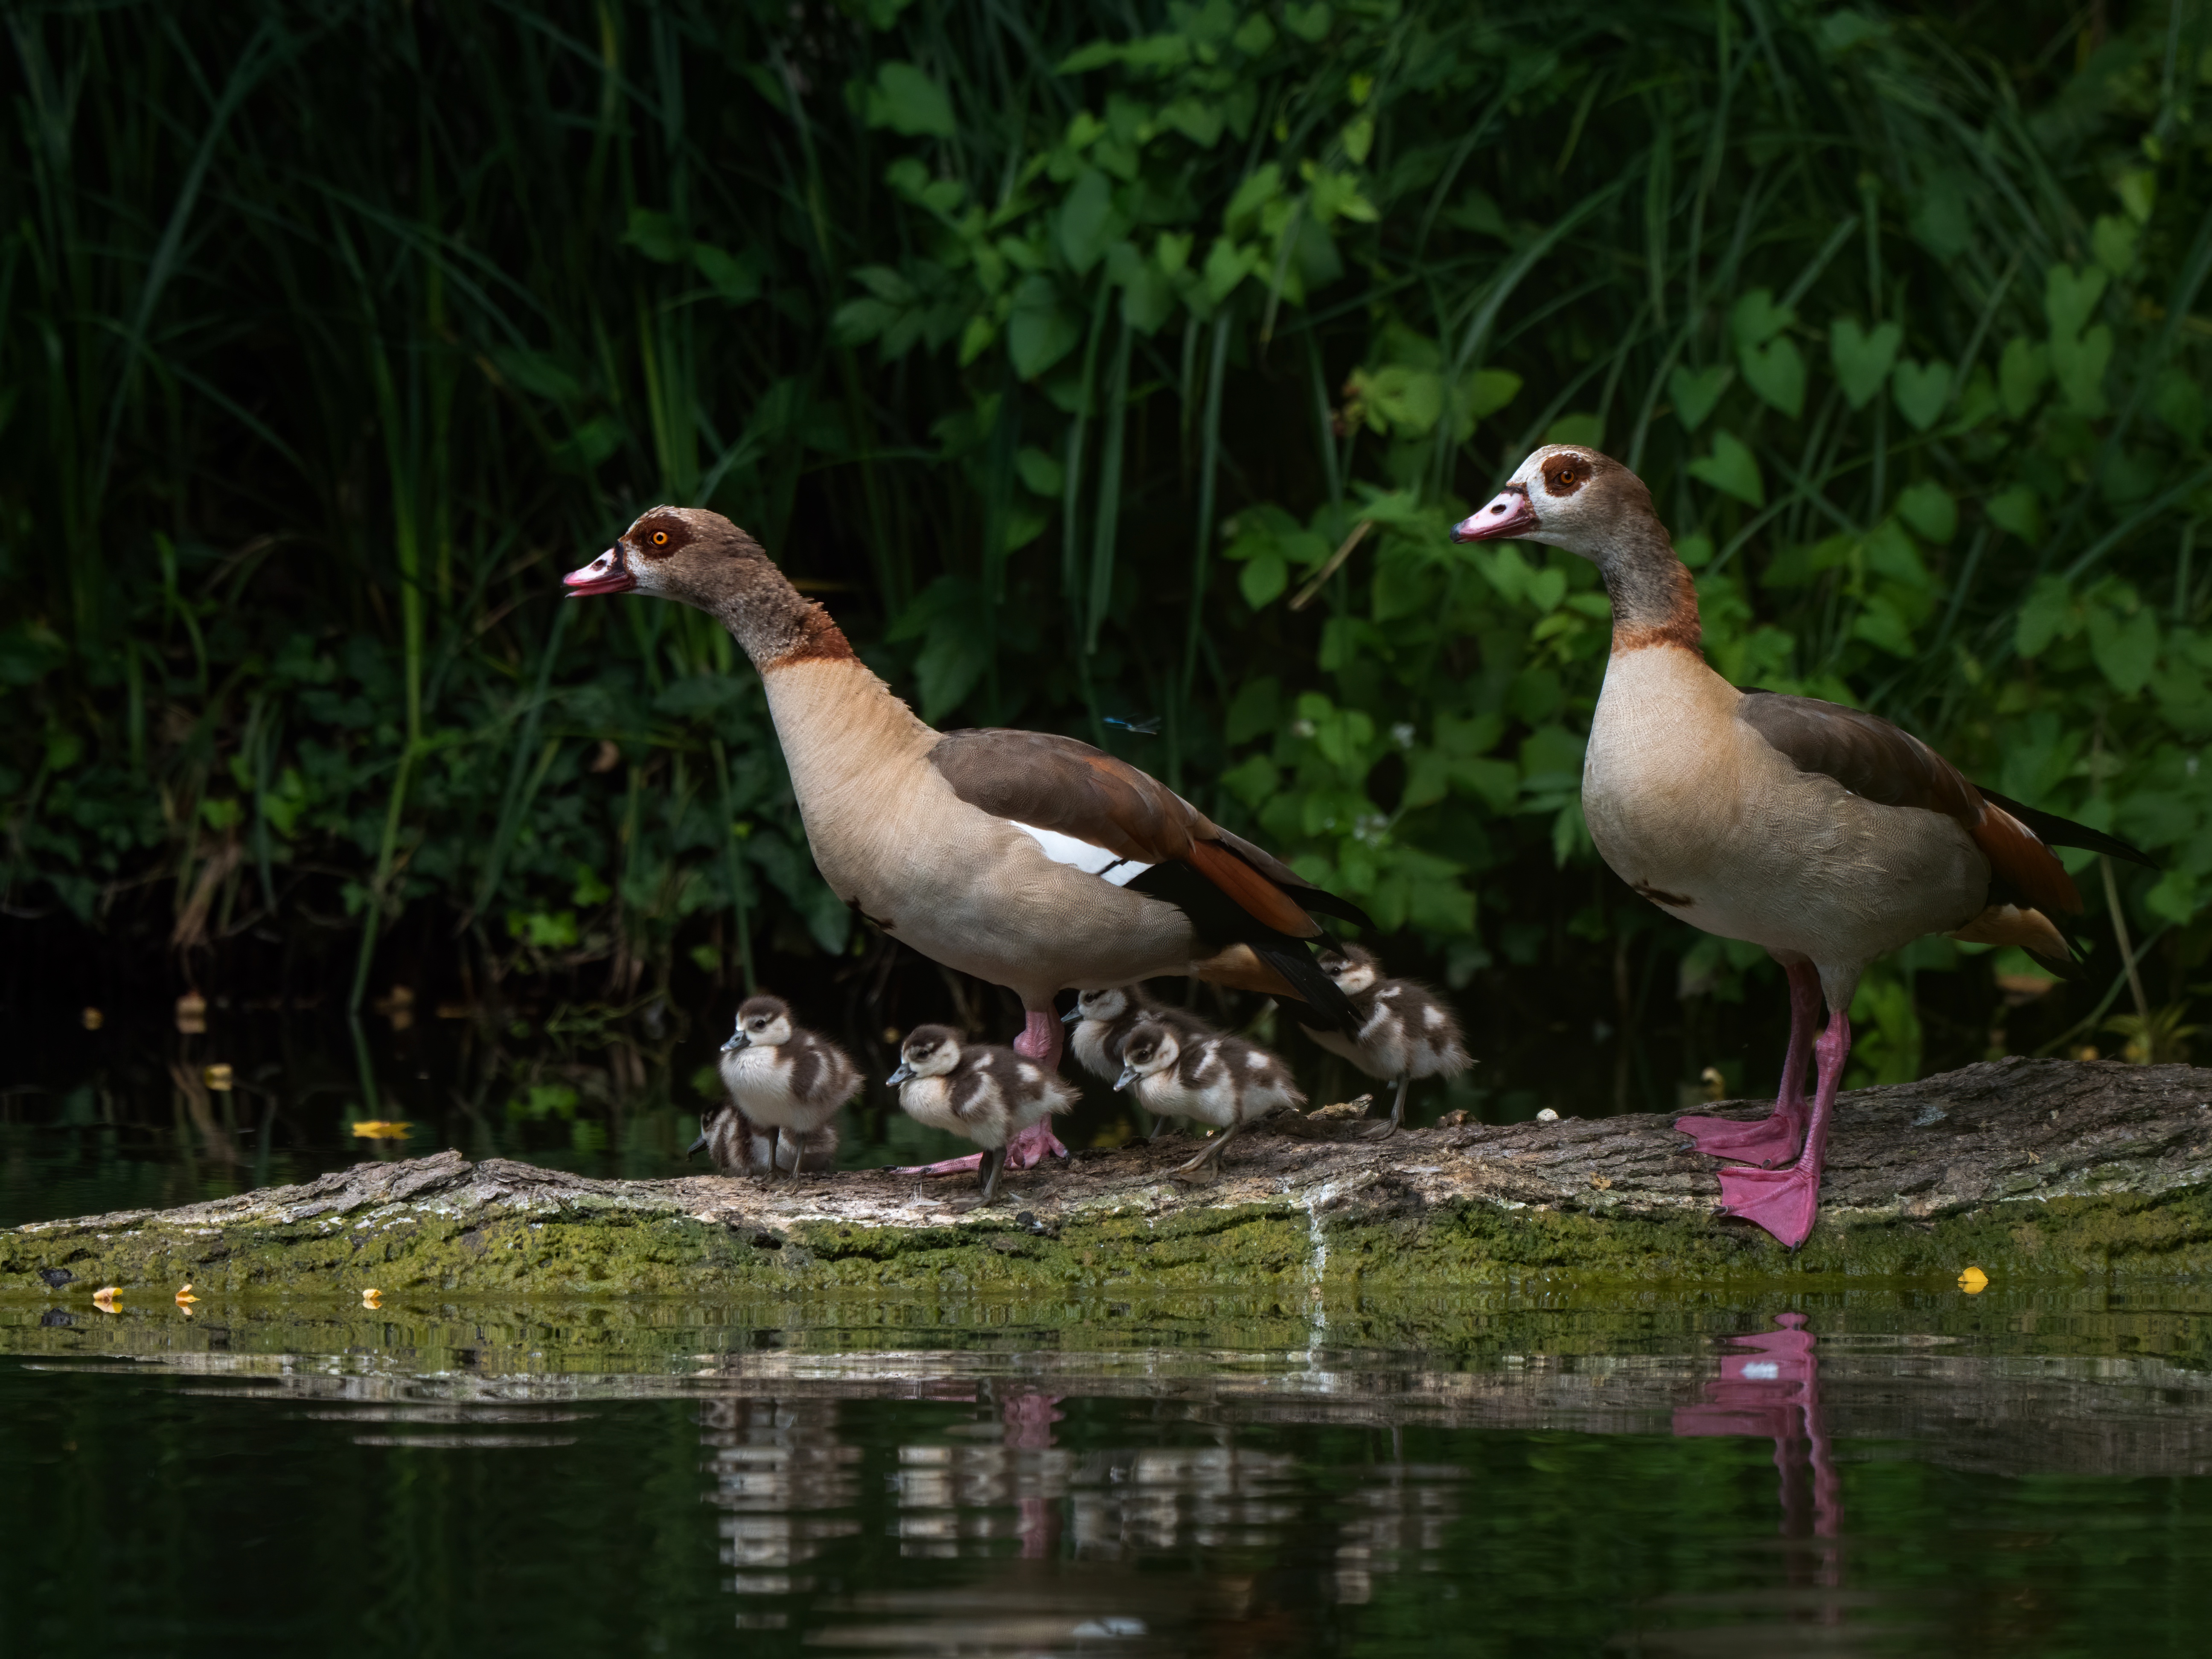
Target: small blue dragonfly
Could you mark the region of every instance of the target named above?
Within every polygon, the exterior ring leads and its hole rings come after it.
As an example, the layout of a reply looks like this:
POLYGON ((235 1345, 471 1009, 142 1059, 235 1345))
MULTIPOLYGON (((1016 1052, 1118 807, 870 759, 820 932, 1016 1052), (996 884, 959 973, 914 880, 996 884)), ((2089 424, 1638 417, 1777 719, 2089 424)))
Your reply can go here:
POLYGON ((1111 716, 1103 716, 1104 725, 1122 728, 1138 735, 1148 736, 1158 735, 1162 717, 1153 716, 1140 720, 1131 720, 1111 716))

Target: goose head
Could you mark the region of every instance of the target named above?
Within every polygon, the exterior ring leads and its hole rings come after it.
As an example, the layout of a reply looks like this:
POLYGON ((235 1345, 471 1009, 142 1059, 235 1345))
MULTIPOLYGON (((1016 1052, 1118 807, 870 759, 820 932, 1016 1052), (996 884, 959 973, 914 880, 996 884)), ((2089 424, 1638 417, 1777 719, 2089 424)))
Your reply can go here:
POLYGON ((913 1079, 923 1079, 947 1075, 960 1063, 963 1033, 945 1025, 926 1025, 911 1031, 901 1048, 901 1063, 886 1081, 893 1087, 913 1079))
POLYGON ((1087 1020, 1110 1022, 1120 1018, 1130 1006, 1129 991, 1125 986, 1079 991, 1076 1006, 1064 1018, 1065 1024, 1074 1024, 1087 1020))
POLYGON ((714 597, 731 586, 731 562, 766 558, 757 543, 727 519, 705 509, 660 505, 641 514, 611 547, 588 565, 568 574, 562 582, 574 598, 635 591, 709 608, 714 597))
POLYGON ((1380 977, 1380 963, 1372 953, 1358 945, 1346 945, 1324 953, 1319 962, 1323 970, 1347 996, 1358 996, 1371 988, 1380 977))
POLYGON ((1180 1057, 1179 1045, 1172 1030, 1164 1024, 1148 1020, 1138 1025, 1125 1040, 1122 1049, 1124 1069, 1115 1086, 1118 1090, 1127 1088, 1144 1077, 1173 1067, 1180 1057))
POLYGON ((1497 539, 1523 539, 1559 548, 1601 563, 1607 551, 1624 539, 1623 529, 1653 516, 1649 493, 1640 479, 1622 465, 1584 445, 1549 445, 1533 451, 1492 501, 1453 527, 1452 539, 1459 543, 1497 539))
POLYGON ((790 1041, 793 1034, 789 1006, 781 999, 769 994, 750 998, 738 1009, 733 1033, 723 1046, 723 1053, 735 1052, 749 1047, 779 1047, 790 1041))

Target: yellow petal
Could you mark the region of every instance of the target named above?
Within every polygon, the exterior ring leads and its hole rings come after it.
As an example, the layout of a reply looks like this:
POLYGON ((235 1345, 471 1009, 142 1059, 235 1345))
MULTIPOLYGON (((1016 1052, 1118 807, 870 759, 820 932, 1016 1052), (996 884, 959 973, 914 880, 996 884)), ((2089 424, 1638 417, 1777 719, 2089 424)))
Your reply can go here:
POLYGON ((1969 1266, 1960 1273, 1957 1281, 1962 1291, 1970 1295, 1978 1294, 1985 1289, 1990 1282, 1988 1275, 1978 1267, 1969 1266))
POLYGON ((374 1288, 368 1288, 362 1292, 364 1306, 374 1308, 381 1306, 381 1291, 374 1288))

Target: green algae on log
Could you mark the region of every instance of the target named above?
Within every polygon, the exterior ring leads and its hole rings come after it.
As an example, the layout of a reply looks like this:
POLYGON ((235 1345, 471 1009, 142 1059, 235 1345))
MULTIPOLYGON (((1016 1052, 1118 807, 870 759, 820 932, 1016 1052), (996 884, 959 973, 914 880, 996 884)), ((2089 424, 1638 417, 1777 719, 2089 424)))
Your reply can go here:
POLYGON ((980 1208, 966 1180, 850 1170, 808 1178, 796 1190, 710 1175, 663 1182, 593 1181, 498 1158, 471 1164, 458 1154, 363 1165, 313 1182, 182 1207, 31 1224, 0 1233, 0 1291, 50 1295, 37 1270, 68 1268, 75 1292, 104 1284, 166 1292, 184 1280, 229 1293, 435 1291, 499 1295, 836 1291, 1034 1294, 1131 1288, 1308 1296, 1555 1278, 1584 1283, 1954 1275, 1970 1262, 1995 1275, 2186 1277, 2212 1272, 2212 1070, 2011 1059, 1841 1098, 1819 1226, 1794 1255, 1753 1227, 1718 1217, 1716 1170, 1656 1115, 1407 1132, 1388 1141, 1341 1138, 1304 1119, 1241 1137, 1218 1182, 1186 1187, 1168 1174, 1189 1150, 1178 1141, 1081 1155, 1068 1166, 1011 1176, 997 1204, 980 1208))

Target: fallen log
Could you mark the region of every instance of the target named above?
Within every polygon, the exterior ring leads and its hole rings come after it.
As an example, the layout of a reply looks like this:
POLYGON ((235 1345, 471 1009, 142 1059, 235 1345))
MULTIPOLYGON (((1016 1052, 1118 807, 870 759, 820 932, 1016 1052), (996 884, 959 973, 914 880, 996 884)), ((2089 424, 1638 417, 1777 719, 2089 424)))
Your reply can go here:
POLYGON ((471 1164, 458 1154, 365 1164, 309 1182, 181 1207, 36 1223, 0 1232, 0 1291, 54 1297, 40 1269, 70 1272, 70 1293, 108 1285, 168 1291, 190 1279, 203 1293, 434 1291, 458 1294, 793 1293, 839 1290, 1011 1294, 1115 1288, 1312 1297, 1542 1279, 1638 1284, 1780 1279, 1804 1287, 1876 1277, 1954 1278, 1968 1264, 2011 1278, 2185 1277, 2212 1273, 2212 1070, 2009 1059, 1900 1085, 1850 1092, 1839 1102, 1819 1225, 1802 1250, 1786 1253, 1759 1230, 1718 1216, 1716 1169, 1657 1115, 1427 1129, 1380 1140, 1303 1119, 1242 1137, 1218 1182, 1190 1187, 1170 1178, 1188 1141, 1082 1153, 1066 1166, 1011 1176, 997 1203, 980 1206, 966 1181, 854 1170, 806 1178, 797 1189, 710 1175, 664 1182, 595 1181, 499 1158, 471 1164))

